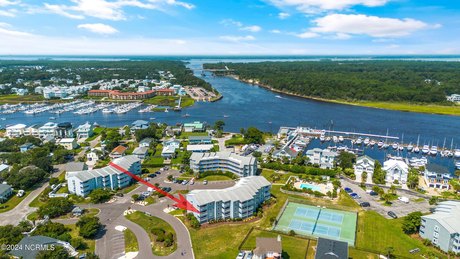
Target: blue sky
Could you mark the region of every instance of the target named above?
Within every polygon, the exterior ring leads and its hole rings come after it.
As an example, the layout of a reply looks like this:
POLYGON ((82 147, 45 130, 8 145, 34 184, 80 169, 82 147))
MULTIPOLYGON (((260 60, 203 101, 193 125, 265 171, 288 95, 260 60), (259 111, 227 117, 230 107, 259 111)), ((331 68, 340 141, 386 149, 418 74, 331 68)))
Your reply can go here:
POLYGON ((245 0, 226 1, 196 0, 46 0, 42 1, 22 0, 0 0, 0 54, 83 54, 190 55, 262 55, 267 54, 290 55, 397 54, 460 54, 460 1, 452 0, 245 0))

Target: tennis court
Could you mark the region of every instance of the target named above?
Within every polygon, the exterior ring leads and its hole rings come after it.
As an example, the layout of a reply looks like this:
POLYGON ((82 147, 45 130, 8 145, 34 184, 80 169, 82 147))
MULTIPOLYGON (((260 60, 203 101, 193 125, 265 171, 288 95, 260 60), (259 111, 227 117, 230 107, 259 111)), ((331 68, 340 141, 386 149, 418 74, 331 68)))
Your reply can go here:
POLYGON ((350 245, 354 245, 355 241, 355 237, 357 214, 353 212, 322 208, 297 203, 289 202, 274 229, 279 231, 288 232, 293 229, 298 234, 310 236, 322 237, 337 240, 348 242, 350 245))

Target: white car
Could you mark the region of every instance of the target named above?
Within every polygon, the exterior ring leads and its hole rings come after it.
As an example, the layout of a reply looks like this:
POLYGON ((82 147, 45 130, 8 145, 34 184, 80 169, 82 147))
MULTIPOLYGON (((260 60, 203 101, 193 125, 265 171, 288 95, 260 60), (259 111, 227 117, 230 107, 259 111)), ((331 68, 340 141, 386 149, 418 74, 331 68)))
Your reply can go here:
POLYGON ((236 258, 237 259, 243 259, 245 255, 245 252, 241 252, 243 251, 239 252, 239 253, 236 258))

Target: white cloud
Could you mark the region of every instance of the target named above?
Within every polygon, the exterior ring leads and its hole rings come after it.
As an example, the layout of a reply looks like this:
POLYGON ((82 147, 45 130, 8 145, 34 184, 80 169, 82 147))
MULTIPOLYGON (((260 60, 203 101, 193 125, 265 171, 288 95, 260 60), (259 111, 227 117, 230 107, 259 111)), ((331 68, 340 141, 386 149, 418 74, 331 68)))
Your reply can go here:
POLYGON ((3 41, 5 36, 6 37, 13 37, 17 39, 21 39, 25 37, 29 37, 34 36, 33 34, 21 31, 14 30, 10 24, 6 23, 0 22, 0 35, 3 41))
POLYGON ((222 24, 225 26, 234 26, 239 28, 239 30, 243 31, 258 32, 262 30, 262 28, 261 27, 257 25, 245 26, 242 22, 233 20, 234 19, 225 19, 221 21, 220 24, 222 24))
POLYGON ((46 11, 74 19, 82 19, 88 16, 101 19, 114 20, 126 20, 125 14, 123 9, 126 7, 135 7, 143 9, 150 9, 163 10, 163 6, 179 6, 188 9, 193 9, 195 5, 184 2, 173 0, 150 0, 146 1, 140 0, 119 0, 115 1, 99 0, 71 0, 75 5, 61 5, 45 3, 43 7, 46 11))
POLYGON ((285 12, 281 12, 278 14, 278 18, 281 19, 285 19, 289 17, 290 15, 290 14, 285 12))
POLYGON ((323 10, 341 10, 357 5, 361 5, 369 7, 383 6, 391 0, 269 0, 267 1, 278 7, 294 7, 298 10, 302 12, 309 13, 314 13, 323 10))
POLYGON ((297 34, 296 35, 297 37, 305 39, 311 38, 315 38, 321 36, 317 33, 308 31, 303 33, 297 34))
POLYGON ((224 36, 220 36, 219 38, 222 40, 234 42, 248 41, 252 41, 255 40, 255 37, 251 35, 243 36, 237 36, 228 35, 224 36))
POLYGON ((281 33, 281 31, 277 29, 272 29, 274 30, 270 30, 270 33, 279 34, 281 33))
POLYGON ((9 17, 14 17, 16 16, 15 12, 16 14, 16 10, 15 9, 12 9, 8 10, 0 10, 0 16, 9 17))
POLYGON ((0 7, 10 6, 11 5, 15 5, 19 4, 19 1, 4 0, 0 0, 0 7))
POLYGON ((429 27, 426 23, 416 20, 408 18, 403 19, 385 18, 374 16, 370 16, 358 14, 333 14, 314 20, 316 27, 312 28, 310 32, 319 33, 333 33, 339 35, 343 34, 366 35, 379 38, 379 37, 388 38, 406 36, 416 31, 429 27))
POLYGON ((101 34, 105 34, 105 35, 109 34, 113 34, 118 32, 118 30, 108 25, 100 23, 95 23, 93 24, 81 24, 77 26, 80 29, 85 29, 91 32, 101 34))
POLYGON ((244 31, 257 32, 261 31, 262 28, 260 26, 254 25, 252 26, 248 26, 240 28, 240 30, 244 31))
POLYGON ((337 33, 336 35, 331 38, 335 39, 344 40, 352 38, 351 37, 351 35, 344 33, 337 33))

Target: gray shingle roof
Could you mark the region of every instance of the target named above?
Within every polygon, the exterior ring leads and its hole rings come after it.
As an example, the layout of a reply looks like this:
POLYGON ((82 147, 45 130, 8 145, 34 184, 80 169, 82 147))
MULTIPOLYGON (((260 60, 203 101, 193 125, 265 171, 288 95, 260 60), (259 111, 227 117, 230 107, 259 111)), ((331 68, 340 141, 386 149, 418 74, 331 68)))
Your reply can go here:
POLYGON ((199 153, 192 153, 190 160, 202 160, 223 159, 228 159, 238 163, 241 165, 251 164, 257 159, 252 156, 244 157, 246 156, 241 156, 231 152, 227 152, 224 151, 220 152, 199 153))
POLYGON ((315 257, 315 259, 337 259, 348 258, 348 242, 338 241, 319 237, 318 240, 315 257))
POLYGON ((44 236, 28 236, 30 237, 25 237, 19 242, 17 247, 23 249, 11 250, 10 254, 19 258, 28 259, 34 259, 41 250, 37 249, 27 249, 24 247, 29 246, 33 246, 37 245, 39 247, 43 246, 48 245, 51 250, 51 245, 58 245, 59 240, 50 237, 44 236))
POLYGON ((421 217, 427 219, 432 219, 436 220, 440 224, 450 233, 460 233, 460 202, 456 201, 445 201, 439 203, 436 208, 434 213, 426 216, 421 217))
POLYGON ((234 186, 224 189, 195 190, 192 190, 188 195, 187 193, 187 198, 194 198, 197 203, 197 205, 201 205, 216 201, 237 201, 235 200, 244 201, 249 200, 253 198, 257 191, 263 187, 272 185, 262 176, 248 176, 240 179, 234 186))

